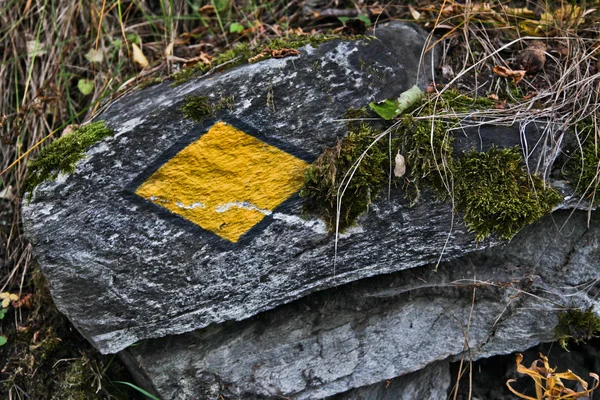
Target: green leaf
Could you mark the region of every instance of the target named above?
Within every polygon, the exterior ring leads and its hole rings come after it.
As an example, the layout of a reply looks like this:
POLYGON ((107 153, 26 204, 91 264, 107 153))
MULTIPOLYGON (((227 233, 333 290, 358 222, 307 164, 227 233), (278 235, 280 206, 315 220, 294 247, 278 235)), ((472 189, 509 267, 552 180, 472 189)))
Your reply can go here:
POLYGON ((114 381, 114 383, 122 384, 125 385, 129 386, 134 389, 138 391, 149 398, 153 400, 160 400, 160 399, 141 388, 131 383, 122 381, 114 381))
POLYGON ((419 88, 415 85, 400 95, 398 99, 389 99, 379 102, 370 102, 369 107, 384 119, 389 120, 394 118, 401 114, 414 104, 421 99, 423 94, 419 88))
POLYGON ((348 17, 338 17, 338 20, 343 23, 345 23, 350 20, 353 19, 357 19, 363 21, 368 28, 369 25, 370 27, 372 23, 369 17, 365 15, 358 15, 358 16, 354 18, 348 17))
POLYGON ((78 82, 78 88, 80 92, 84 95, 88 95, 94 91, 94 82, 90 80, 84 79, 80 79, 78 82))
POLYGON ((212 3, 218 13, 221 13, 227 11, 227 10, 230 6, 230 0, 213 0, 212 3))
POLYGON ((0 336, 0 346, 2 346, 6 344, 8 340, 5 336, 0 336))
POLYGON ((1 321, 4 317, 8 310, 3 308, 4 309, 0 309, 0 319, 1 321))
POLYGON ((230 33, 242 33, 244 29, 244 26, 241 24, 237 22, 232 22, 229 29, 230 33))
POLYGON ((129 43, 134 43, 138 45, 142 44, 141 43, 141 39, 140 36, 136 33, 130 33, 126 35, 126 38, 129 43))
POLYGON ((356 20, 357 19, 362 20, 365 24, 367 27, 371 25, 371 21, 369 17, 361 14, 362 15, 357 16, 356 20))
POLYGON ((378 103, 372 102, 368 106, 379 115, 386 120, 390 120, 400 114, 397 112, 398 106, 398 102, 394 99, 387 99, 378 103))

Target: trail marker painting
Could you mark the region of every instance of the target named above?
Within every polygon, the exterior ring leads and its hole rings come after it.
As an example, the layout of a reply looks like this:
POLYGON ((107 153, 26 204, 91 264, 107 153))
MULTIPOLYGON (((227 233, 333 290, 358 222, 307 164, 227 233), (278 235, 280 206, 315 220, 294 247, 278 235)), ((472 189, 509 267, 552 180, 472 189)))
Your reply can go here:
POLYGON ((303 183, 304 170, 308 165, 305 161, 264 142, 226 123, 219 121, 197 140, 190 144, 165 163, 136 189, 137 195, 177 214, 199 226, 235 243, 239 238, 262 220, 266 215, 270 215, 275 208, 299 190, 303 183))

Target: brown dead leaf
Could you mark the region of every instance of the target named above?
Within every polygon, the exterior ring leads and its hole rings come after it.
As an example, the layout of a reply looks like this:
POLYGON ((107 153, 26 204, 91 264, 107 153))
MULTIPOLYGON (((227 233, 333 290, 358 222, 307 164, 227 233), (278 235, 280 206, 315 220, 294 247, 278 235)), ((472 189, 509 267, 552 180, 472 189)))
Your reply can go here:
POLYGON ((493 94, 490 94, 486 97, 489 99, 497 102, 498 100, 499 102, 499 98, 497 94, 491 93, 493 94))
POLYGON ((503 101, 498 103, 494 105, 494 109, 506 109, 507 107, 507 100, 503 100, 503 101))
POLYGON ((272 50, 268 50, 273 58, 282 58, 290 56, 300 55, 300 53, 297 49, 281 48, 283 49, 272 50))
POLYGON ((366 7, 371 16, 377 16, 381 15, 384 11, 385 7, 382 6, 377 4, 374 4, 366 7))
POLYGON ((214 57, 207 54, 203 52, 201 52, 198 56, 191 58, 184 62, 184 68, 190 68, 198 64, 199 63, 210 66, 214 57))
POLYGON ((32 307, 33 299, 33 294, 29 293, 29 294, 24 295, 18 300, 13 303, 14 308, 25 308, 29 309, 32 307))
POLYGON ((248 63, 254 63, 265 59, 269 57, 270 55, 270 53, 269 52, 265 50, 255 56, 248 59, 248 63))
POLYGON ((198 9, 198 13, 205 15, 210 15, 215 14, 215 7, 212 5, 206 5, 204 6, 203 6, 198 9))
POLYGON ((66 126, 61 133, 60 137, 73 133, 78 127, 79 129, 79 125, 75 124, 70 124, 66 126))
POLYGON ((502 66, 497 66, 493 67, 493 72, 497 75, 501 77, 508 78, 512 78, 515 83, 517 83, 521 81, 524 77, 527 71, 523 70, 513 70, 509 68, 502 66))

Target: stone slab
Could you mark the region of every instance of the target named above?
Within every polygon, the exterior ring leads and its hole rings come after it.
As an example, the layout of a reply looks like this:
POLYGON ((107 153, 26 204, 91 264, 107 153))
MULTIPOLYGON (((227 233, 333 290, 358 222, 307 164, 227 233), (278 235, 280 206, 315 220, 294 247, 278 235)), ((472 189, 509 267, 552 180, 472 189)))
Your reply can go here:
POLYGON ((600 214, 593 211, 588 229, 586 212, 559 211, 522 230, 510 243, 443 263, 437 272, 429 265, 366 279, 314 294, 241 322, 227 322, 182 335, 146 341, 125 351, 162 397, 172 399, 207 398, 277 399, 283 397, 298 399, 321 399, 361 387, 360 391, 347 394, 351 400, 358 392, 375 393, 369 386, 420 370, 439 360, 478 359, 527 349, 539 343, 553 341, 558 312, 569 307, 593 308, 600 313, 600 305, 594 290, 581 291, 600 278, 600 214))
MULTIPOLYGON (((184 333, 225 321, 239 321, 315 292, 361 279, 434 263, 442 257, 447 260, 497 244, 491 240, 477 244, 459 221, 453 219, 450 206, 424 199, 412 208, 398 188, 375 203, 356 225, 339 237, 337 262, 334 268, 335 239, 327 230, 323 221, 303 217, 301 199, 295 194, 302 166, 310 163, 347 133, 343 116, 349 108, 361 108, 371 101, 394 97, 418 83, 422 89, 428 84, 430 59, 419 69, 426 34, 413 25, 393 23, 377 28, 375 37, 352 41, 334 40, 316 47, 302 46, 299 56, 267 60, 192 80, 176 88, 164 83, 118 99, 99 117, 115 130, 115 136, 93 146, 71 175, 40 185, 23 211, 24 224, 57 305, 89 341, 103 353, 115 353, 140 340, 184 333), (184 117, 180 109, 189 95, 205 96, 215 102, 233 96, 232 105, 200 124, 184 117), (192 148, 199 149, 203 165, 186 168, 192 148), (216 128, 223 140, 211 140, 216 128), (207 184, 204 177, 215 175, 214 183, 207 184)), ((505 135, 518 138, 509 128, 505 135)))

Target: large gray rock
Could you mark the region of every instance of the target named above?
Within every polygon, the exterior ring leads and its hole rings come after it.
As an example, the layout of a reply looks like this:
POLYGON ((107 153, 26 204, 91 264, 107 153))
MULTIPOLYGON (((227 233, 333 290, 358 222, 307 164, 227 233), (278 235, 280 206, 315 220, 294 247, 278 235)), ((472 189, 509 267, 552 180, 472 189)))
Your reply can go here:
MULTIPOLYGON (((318 290, 375 275, 427 264, 437 260, 448 235, 451 213, 449 205, 424 203, 410 210, 402 195, 394 196, 394 202, 377 205, 364 221, 341 238, 336 270, 333 266, 334 240, 321 220, 303 220, 296 186, 276 199, 279 204, 263 206, 248 203, 244 193, 223 198, 213 214, 214 223, 220 211, 258 212, 261 219, 234 243, 216 233, 221 226, 205 229, 161 206, 161 196, 138 196, 135 191, 161 166, 212 128, 218 119, 228 122, 253 138, 257 137, 288 157, 269 169, 277 176, 295 173, 346 134, 346 124, 340 120, 348 109, 362 107, 370 101, 394 97, 416 83, 426 86, 426 76, 415 76, 426 35, 413 26, 396 23, 377 28, 377 39, 327 42, 317 48, 303 47, 299 56, 263 61, 191 81, 174 89, 165 83, 117 100, 101 116, 116 132, 115 136, 92 147, 72 175, 41 185, 24 208, 24 226, 50 284, 56 305, 102 353, 114 353, 141 339, 182 333, 224 321, 243 319, 318 290), (187 95, 207 96, 215 101, 234 95, 233 106, 222 110, 215 118, 200 124, 184 118, 180 109, 187 95)), ((223 172, 240 185, 254 185, 249 167, 254 162, 242 148, 226 153, 235 167, 223 172)), ((471 236, 460 223, 454 230, 444 256, 451 258, 478 249, 471 236)), ((171 202, 182 213, 205 204, 204 198, 187 204, 171 202)), ((211 186, 219 190, 225 183, 221 181, 211 186)), ((226 149, 235 142, 221 145, 226 149)))
MULTIPOLYGON (((183 335, 145 341, 121 354, 145 373, 156 392, 166 399, 218 399, 219 395, 233 399, 274 399, 285 397, 296 399, 318 399, 418 371, 439 360, 473 360, 527 349, 539 343, 553 341, 558 311, 570 307, 593 308, 600 312, 600 303, 593 292, 581 291, 582 286, 600 279, 600 213, 592 212, 589 229, 585 212, 559 211, 524 229, 507 245, 493 248, 441 264, 437 274, 430 265, 363 280, 314 294, 241 322, 227 322, 183 335)), ((378 385, 339 395, 334 399, 355 399, 360 392, 373 394, 370 399, 387 399, 389 394, 378 385)), ((404 399, 429 397, 404 397, 400 388, 392 398, 404 399)))

